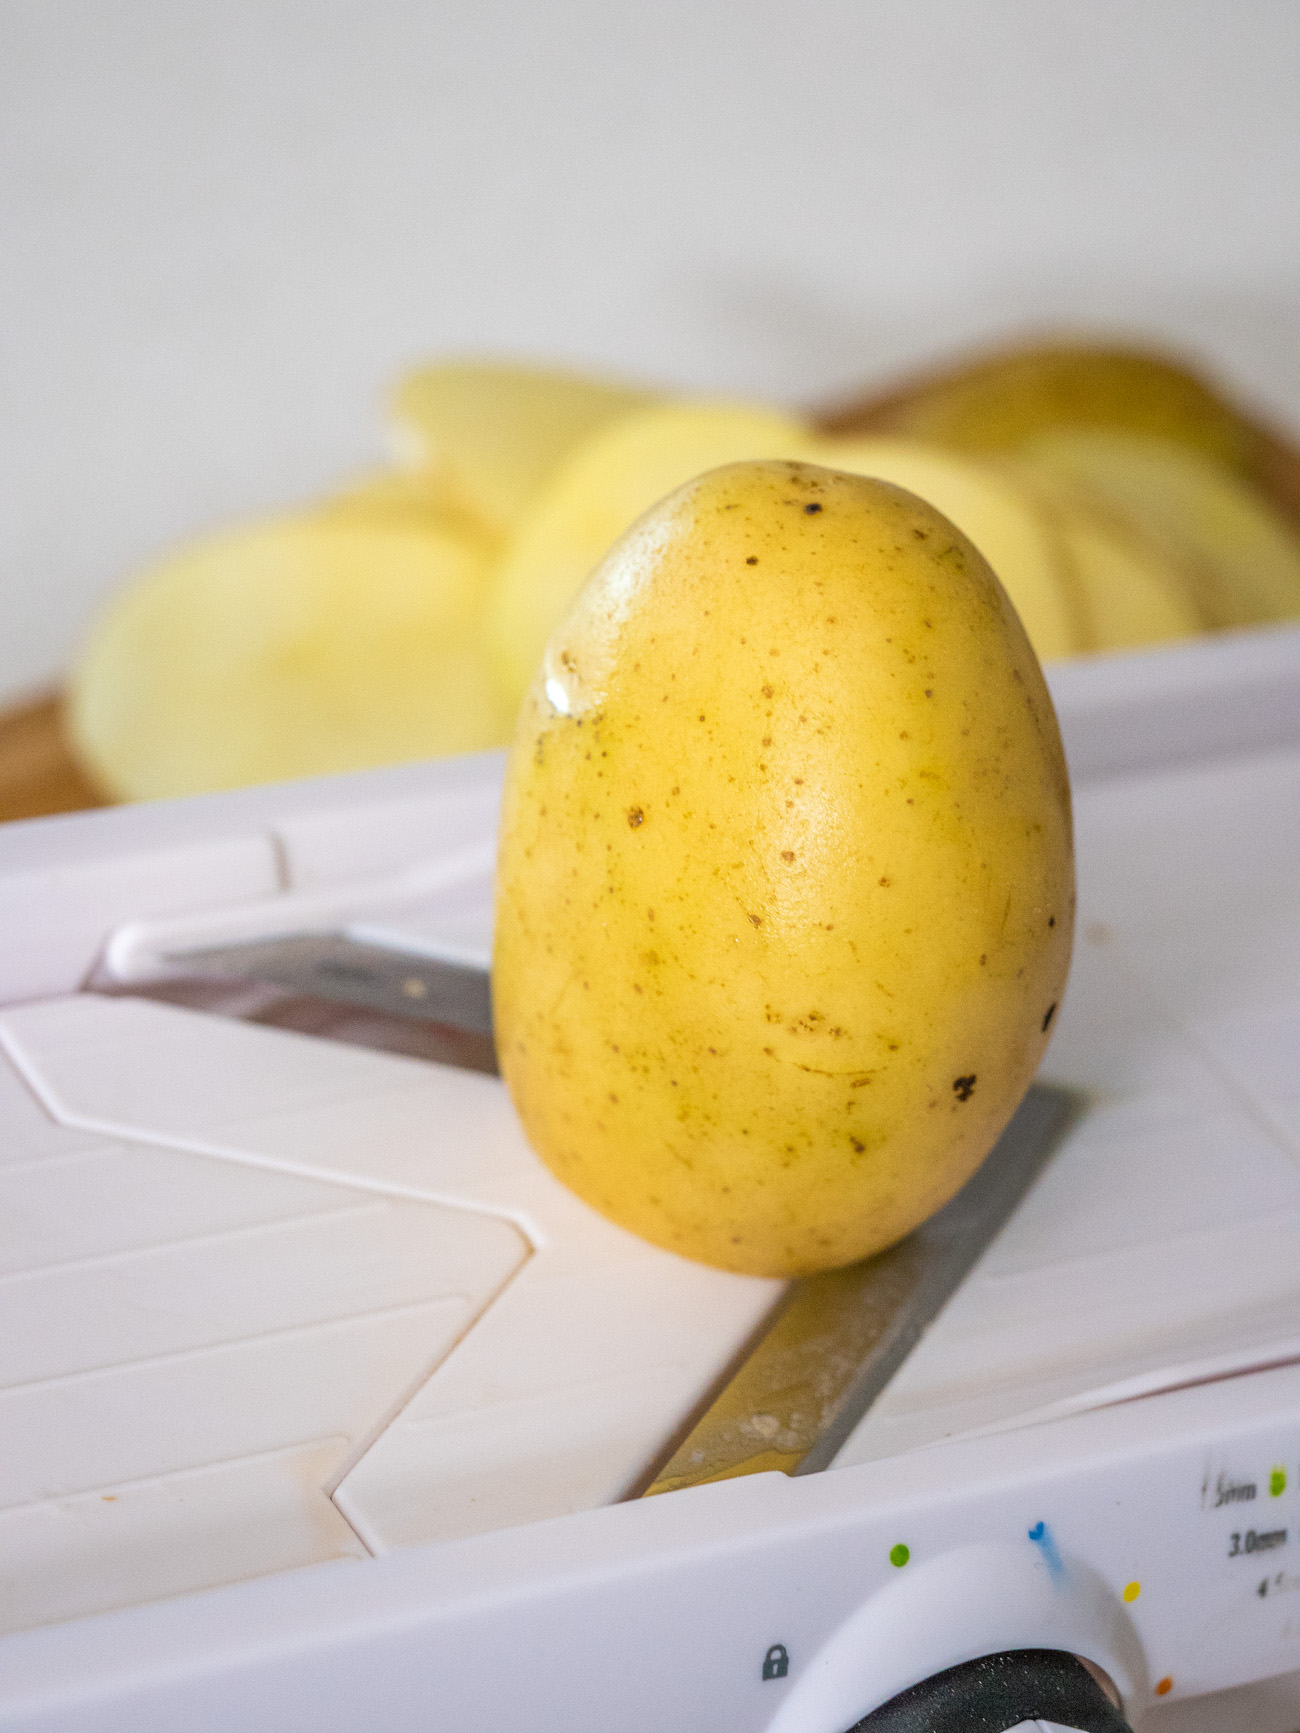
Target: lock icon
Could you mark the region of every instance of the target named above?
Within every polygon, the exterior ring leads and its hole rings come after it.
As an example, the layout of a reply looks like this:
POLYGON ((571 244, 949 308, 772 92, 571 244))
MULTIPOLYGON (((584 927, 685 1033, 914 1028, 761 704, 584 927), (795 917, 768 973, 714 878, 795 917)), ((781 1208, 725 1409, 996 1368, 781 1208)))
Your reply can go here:
POLYGON ((785 1646, 778 1643, 771 1646, 767 1651, 763 1662, 762 1679, 766 1681, 785 1677, 788 1672, 788 1655, 785 1646))

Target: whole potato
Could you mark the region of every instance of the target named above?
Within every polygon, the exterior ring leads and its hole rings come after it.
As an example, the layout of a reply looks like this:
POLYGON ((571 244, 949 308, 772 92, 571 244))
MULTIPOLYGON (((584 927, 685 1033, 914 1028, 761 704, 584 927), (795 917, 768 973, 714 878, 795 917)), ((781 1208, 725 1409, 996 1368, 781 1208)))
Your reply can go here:
POLYGON ((1042 661, 1068 656, 1081 649, 1079 623, 1069 580, 1069 558, 1055 520, 1014 473, 918 440, 875 438, 820 440, 818 445, 794 454, 831 467, 887 480, 923 497, 952 519, 988 560, 1015 606, 1036 653, 1042 661))
POLYGON ((508 772, 499 861, 494 997, 500 1064, 529 1136, 547 1165, 600 1212, 658 1244, 731 1270, 787 1276, 845 1264, 894 1242, 952 1196, 988 1152, 1038 1066, 1068 971, 1074 880, 1068 782, 1054 715, 1033 651, 999 583, 972 544, 930 505, 890 484, 789 461, 733 464, 696 479, 646 514, 604 560, 553 638, 522 711, 508 772))

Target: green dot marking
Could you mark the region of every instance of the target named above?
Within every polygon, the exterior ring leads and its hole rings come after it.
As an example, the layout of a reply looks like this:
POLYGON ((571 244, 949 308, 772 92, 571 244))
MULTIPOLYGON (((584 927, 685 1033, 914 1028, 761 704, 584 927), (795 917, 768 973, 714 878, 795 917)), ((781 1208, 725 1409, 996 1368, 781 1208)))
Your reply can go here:
POLYGON ((1269 1491, 1271 1496, 1279 1496, 1286 1490, 1287 1478, 1285 1467, 1275 1467, 1271 1470, 1269 1491))
POLYGON ((893 1566, 900 1568, 906 1565, 910 1558, 910 1549, 906 1544, 898 1543, 890 1549, 889 1560, 893 1566))

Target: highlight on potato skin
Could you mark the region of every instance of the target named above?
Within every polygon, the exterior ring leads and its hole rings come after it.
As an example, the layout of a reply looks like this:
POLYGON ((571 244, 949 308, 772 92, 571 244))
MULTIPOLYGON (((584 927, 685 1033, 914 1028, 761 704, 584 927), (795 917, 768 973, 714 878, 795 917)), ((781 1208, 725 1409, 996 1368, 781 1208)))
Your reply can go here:
POLYGON ((997 580, 973 545, 925 502, 888 484, 797 463, 731 465, 695 480, 642 518, 598 569, 554 637, 525 703, 509 764, 500 843, 494 997, 501 1068, 534 1147, 556 1174, 603 1214, 659 1245, 734 1271, 791 1276, 851 1262, 901 1238, 964 1184, 1015 1109, 1046 1047, 1068 968, 1074 912, 1069 787, 1051 703, 1031 647, 997 580))

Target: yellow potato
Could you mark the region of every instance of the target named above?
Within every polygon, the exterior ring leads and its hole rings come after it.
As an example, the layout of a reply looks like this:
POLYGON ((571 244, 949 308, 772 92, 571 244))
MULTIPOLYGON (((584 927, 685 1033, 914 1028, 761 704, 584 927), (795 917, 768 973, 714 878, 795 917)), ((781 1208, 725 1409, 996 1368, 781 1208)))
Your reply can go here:
POLYGON ((522 698, 552 630, 612 542, 647 508, 698 473, 731 461, 796 454, 809 437, 807 426, 774 410, 748 405, 686 403, 656 407, 620 420, 582 445, 557 475, 522 526, 503 558, 488 611, 488 639, 503 701, 513 712, 522 698))
POLYGON ((431 528, 378 527, 300 518, 231 533, 183 550, 145 574, 110 603, 77 662, 70 687, 70 730, 78 753, 107 793, 128 800, 181 795, 481 748, 501 743, 509 730, 492 698, 478 638, 483 556, 471 542, 431 528))
POLYGON ((805 465, 777 462, 730 465, 696 479, 646 514, 608 555, 551 641, 521 714, 509 765, 501 834, 493 989, 500 1065, 533 1146, 556 1174, 599 1211, 657 1244, 731 1270, 789 1276, 851 1262, 896 1241, 953 1194, 981 1161, 1020 1099, 1044 1051, 1068 968, 1074 907, 1070 807, 1065 765, 1049 696, 1022 626, 982 555, 934 508, 889 484, 805 465))
POLYGON ((1028 471, 1096 498, 1113 512, 1125 516, 1184 565, 1193 584, 1196 610, 1210 627, 1223 628, 1287 619, 1300 615, 1300 540, 1287 522, 1253 488, 1208 457, 1174 442, 1131 434, 1062 429, 1031 442, 1018 458, 1028 471))
POLYGON ((990 563, 1015 606, 1037 655, 1043 660, 1067 657, 1085 645, 1074 607, 1065 551, 1054 521, 1015 477, 938 447, 904 439, 864 438, 856 440, 828 439, 810 444, 801 454, 813 462, 887 480, 921 496, 959 526, 990 563))
POLYGON ((397 386, 389 409, 397 460, 410 470, 431 473, 466 509, 499 536, 512 530, 568 451, 603 424, 654 401, 647 391, 572 374, 504 364, 465 362, 426 367, 409 373, 397 386))

